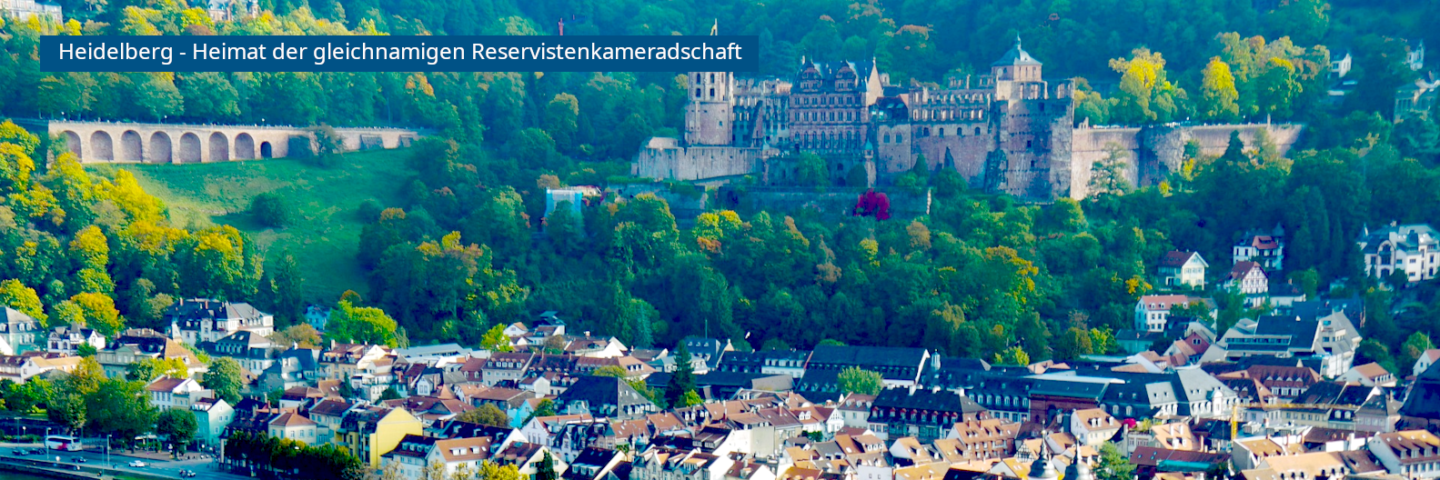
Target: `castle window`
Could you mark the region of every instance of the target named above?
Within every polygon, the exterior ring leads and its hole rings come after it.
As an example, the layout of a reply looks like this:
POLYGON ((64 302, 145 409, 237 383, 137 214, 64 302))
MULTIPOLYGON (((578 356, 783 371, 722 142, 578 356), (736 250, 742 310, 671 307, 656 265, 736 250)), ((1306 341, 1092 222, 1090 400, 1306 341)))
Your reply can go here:
POLYGON ((715 77, 713 73, 709 74, 709 80, 710 82, 714 82, 715 81, 715 77))
POLYGON ((1032 146, 1032 142, 1031 140, 1027 140, 1026 143, 1026 148, 1031 148, 1032 146))
POLYGON ((975 127, 975 132, 974 134, 978 136, 979 135, 981 134, 981 128, 979 127, 975 127))
POLYGON ((712 98, 713 97, 715 96, 715 92, 714 88, 710 88, 709 90, 709 94, 712 98))
POLYGON ((883 143, 890 143, 891 137, 891 135, 887 133, 887 134, 884 135, 883 143))
POLYGON ((939 128, 937 133, 940 138, 943 138, 945 129, 942 127, 940 128, 939 128))
POLYGON ((700 88, 696 88, 695 91, 695 96, 696 98, 700 98, 702 93, 702 89, 700 88))

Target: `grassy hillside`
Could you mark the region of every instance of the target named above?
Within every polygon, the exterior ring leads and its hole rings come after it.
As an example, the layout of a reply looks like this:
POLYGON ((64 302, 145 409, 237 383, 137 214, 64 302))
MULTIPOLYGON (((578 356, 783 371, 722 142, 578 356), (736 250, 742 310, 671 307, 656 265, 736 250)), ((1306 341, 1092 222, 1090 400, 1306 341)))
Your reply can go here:
POLYGON ((156 165, 122 164, 88 166, 90 171, 103 175, 112 175, 115 169, 130 170, 146 190, 162 199, 168 207, 171 220, 176 226, 201 228, 218 224, 228 224, 247 232, 266 250, 268 256, 288 250, 294 254, 304 273, 306 294, 314 299, 327 300, 335 298, 347 288, 365 292, 364 275, 355 260, 359 236, 363 226, 356 214, 357 207, 366 199, 375 199, 385 206, 397 205, 400 182, 412 173, 405 165, 408 150, 373 150, 346 154, 338 168, 326 169, 309 166, 296 160, 278 159, 191 165, 156 165), (297 211, 295 225, 281 230, 262 227, 245 212, 252 198, 265 192, 277 192, 297 211))

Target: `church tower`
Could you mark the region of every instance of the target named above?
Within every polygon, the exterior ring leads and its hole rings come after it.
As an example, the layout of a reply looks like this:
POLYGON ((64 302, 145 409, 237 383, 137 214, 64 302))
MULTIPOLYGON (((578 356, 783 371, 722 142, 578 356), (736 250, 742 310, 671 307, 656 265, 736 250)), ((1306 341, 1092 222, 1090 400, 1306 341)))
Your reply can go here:
MULTIPOLYGON (((734 92, 735 82, 733 72, 692 72, 688 74, 689 88, 685 113, 685 142, 690 145, 730 145, 734 139, 733 130, 734 92)), ((718 32, 718 21, 710 33, 715 36, 718 32)))
POLYGON ((1037 457, 1031 464, 1027 476, 1027 480, 1060 480, 1060 474, 1053 466, 1051 459, 1047 441, 1044 439, 1049 435, 1042 435, 1041 440, 1042 448, 1037 457))

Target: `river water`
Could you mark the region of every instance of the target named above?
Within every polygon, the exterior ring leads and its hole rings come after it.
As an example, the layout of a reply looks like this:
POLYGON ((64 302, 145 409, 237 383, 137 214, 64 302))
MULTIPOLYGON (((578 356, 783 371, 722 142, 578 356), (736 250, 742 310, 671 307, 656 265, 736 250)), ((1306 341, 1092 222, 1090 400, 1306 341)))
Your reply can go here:
POLYGON ((54 480, 49 478, 13 472, 4 471, 0 471, 0 480, 54 480))

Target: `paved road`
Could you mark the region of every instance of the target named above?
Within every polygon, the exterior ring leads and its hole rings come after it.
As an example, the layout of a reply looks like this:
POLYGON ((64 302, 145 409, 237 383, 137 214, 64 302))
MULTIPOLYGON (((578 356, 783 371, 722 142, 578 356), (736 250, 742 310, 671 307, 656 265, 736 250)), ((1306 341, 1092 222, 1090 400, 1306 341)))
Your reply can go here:
MULTIPOLYGON (((50 450, 48 454, 15 456, 16 448, 28 451, 35 448, 43 448, 43 444, 26 444, 0 443, 0 459, 45 466, 57 465, 65 469, 71 469, 77 466, 83 471, 96 472, 106 467, 106 456, 103 450, 103 446, 79 452, 65 452, 50 450)), ((142 459, 148 466, 138 468, 127 465, 136 458, 115 454, 113 450, 109 460, 114 464, 112 469, 122 473, 131 472, 180 479, 179 470, 190 470, 197 473, 197 479, 230 480, 253 480, 249 477, 221 472, 217 470, 213 459, 198 459, 178 461, 154 461, 147 459, 142 459)))

